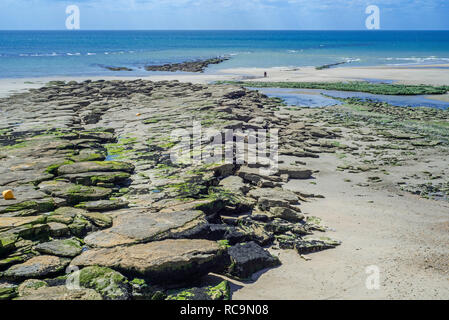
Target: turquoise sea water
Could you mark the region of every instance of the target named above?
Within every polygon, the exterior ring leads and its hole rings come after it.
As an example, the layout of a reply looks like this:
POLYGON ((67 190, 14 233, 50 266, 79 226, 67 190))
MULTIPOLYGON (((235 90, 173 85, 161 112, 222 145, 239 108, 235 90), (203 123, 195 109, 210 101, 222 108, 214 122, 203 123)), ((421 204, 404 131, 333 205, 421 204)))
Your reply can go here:
POLYGON ((0 78, 54 76, 125 75, 145 75, 149 73, 142 69, 146 65, 168 63, 227 55, 233 58, 223 64, 211 66, 206 72, 213 72, 218 69, 238 67, 309 66, 315 66, 344 61, 350 62, 342 66, 373 65, 403 65, 449 63, 449 31, 0 31, 0 78), (105 66, 125 66, 135 69, 131 72, 112 72, 100 67, 105 66))

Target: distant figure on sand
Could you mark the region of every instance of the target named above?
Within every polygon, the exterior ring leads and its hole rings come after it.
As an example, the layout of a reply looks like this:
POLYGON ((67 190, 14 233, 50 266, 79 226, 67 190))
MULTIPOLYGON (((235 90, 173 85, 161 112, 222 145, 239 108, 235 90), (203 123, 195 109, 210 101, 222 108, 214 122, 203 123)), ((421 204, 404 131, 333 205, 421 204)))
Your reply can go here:
POLYGON ((264 72, 264 76, 266 79, 267 75, 267 72, 264 72))

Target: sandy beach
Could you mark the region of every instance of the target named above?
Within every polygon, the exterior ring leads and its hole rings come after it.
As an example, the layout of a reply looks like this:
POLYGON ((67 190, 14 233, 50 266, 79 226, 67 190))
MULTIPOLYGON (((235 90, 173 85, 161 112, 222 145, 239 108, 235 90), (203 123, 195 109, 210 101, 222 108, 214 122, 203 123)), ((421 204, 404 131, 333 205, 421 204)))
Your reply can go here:
MULTIPOLYGON (((449 85, 449 64, 444 65, 423 65, 394 67, 390 66, 358 67, 345 67, 317 70, 313 67, 289 68, 285 67, 269 68, 264 69, 260 68, 247 68, 223 69, 216 73, 192 74, 179 74, 181 73, 158 75, 151 75, 143 77, 105 77, 55 77, 33 78, 0 79, 0 96, 4 96, 11 92, 17 92, 30 88, 37 88, 50 81, 61 80, 65 81, 104 80, 130 80, 141 79, 154 81, 171 80, 176 80, 184 82, 199 83, 206 83, 217 81, 233 80, 283 82, 328 82, 351 81, 376 80, 391 80, 399 84, 410 84, 415 85, 420 84, 437 85, 449 85), (267 79, 263 77, 265 71, 268 75, 267 79)), ((435 96, 434 99, 447 99, 447 97, 435 96)))
MULTIPOLYGON (((162 160, 171 146, 167 137, 170 129, 187 126, 188 114, 180 114, 176 108, 181 105, 209 126, 212 118, 218 127, 255 127, 269 125, 278 127, 285 132, 281 140, 281 164, 293 166, 295 174, 307 167, 313 175, 304 179, 274 176, 258 178, 262 183, 254 182, 242 168, 216 168, 215 175, 234 178, 239 187, 233 190, 241 203, 225 205, 235 208, 246 203, 240 197, 250 198, 257 213, 274 218, 260 208, 261 196, 254 195, 261 190, 281 188, 281 198, 294 194, 299 196, 298 206, 305 217, 319 217, 323 229, 312 233, 341 241, 341 245, 329 250, 300 255, 296 249, 281 250, 278 243, 269 249, 271 254, 278 257, 282 265, 258 272, 248 281, 220 275, 231 282, 232 299, 449 299, 449 251, 449 202, 443 198, 447 181, 449 149, 447 128, 441 124, 447 120, 447 111, 403 111, 371 105, 346 103, 338 108, 317 110, 279 106, 263 97, 231 86, 208 86, 209 82, 221 80, 320 82, 355 81, 371 79, 392 80, 399 84, 449 85, 449 65, 434 66, 392 67, 347 67, 316 70, 312 67, 255 69, 249 68, 227 69, 215 74, 180 74, 147 76, 140 82, 133 77, 95 77, 88 80, 107 80, 107 86, 96 82, 91 89, 76 85, 50 87, 46 92, 7 100, 12 93, 24 93, 29 89, 43 87, 49 80, 80 81, 89 79, 77 77, 20 79, 0 79, 0 88, 4 116, 2 127, 7 132, 27 132, 36 144, 32 147, 6 148, 1 156, 4 177, 9 174, 14 177, 2 180, 3 186, 19 188, 15 183, 26 174, 36 178, 41 191, 55 197, 67 197, 63 187, 48 184, 59 175, 71 182, 80 181, 99 168, 79 172, 74 169, 78 159, 67 164, 67 171, 50 171, 54 176, 41 177, 41 170, 64 159, 83 155, 84 143, 91 143, 94 152, 103 154, 105 141, 111 145, 107 151, 120 150, 120 160, 131 163, 135 170, 121 169, 133 182, 119 193, 111 183, 98 184, 106 188, 114 188, 115 196, 130 203, 131 218, 124 217, 126 209, 113 207, 100 218, 111 222, 106 229, 101 223, 81 236, 90 247, 87 252, 71 256, 78 266, 101 264, 126 273, 128 266, 120 265, 120 256, 110 248, 116 245, 131 244, 131 248, 153 244, 145 224, 162 228, 161 221, 173 223, 170 232, 180 234, 173 241, 198 241, 198 246, 193 249, 204 254, 207 246, 183 232, 206 219, 190 218, 182 222, 172 217, 161 216, 160 221, 147 221, 136 212, 144 208, 162 215, 197 208, 205 193, 195 194, 194 204, 180 202, 179 184, 185 183, 183 179, 196 174, 144 156, 141 152, 150 146, 162 160), (370 265, 379 268, 380 287, 374 289, 366 287, 367 269, 370 265), (78 134, 73 153, 61 153, 59 134, 66 145, 74 134, 78 134), (33 101, 44 101, 52 114, 40 117, 33 101), (58 135, 41 138, 42 127, 53 128, 58 135), (129 87, 118 87, 112 80, 127 80, 129 87), (438 186, 437 190, 423 191, 425 182, 438 186), (180 81, 160 85, 146 84, 146 81, 180 81), (37 152, 46 154, 42 164, 33 155, 37 152), (434 193, 442 193, 443 200, 432 198, 434 193), (99 127, 108 129, 101 134, 93 133, 99 127), (163 189, 175 182, 178 189, 163 189), (143 235, 141 239, 133 238, 132 232, 143 235), (149 191, 160 187, 157 194, 149 191), (268 78, 261 76, 266 70, 268 78)), ((261 235, 255 231, 259 221, 253 220, 250 240, 265 244, 265 236, 278 240, 273 234, 261 235)), ((227 212, 221 212, 221 221, 212 223, 233 226, 227 212)), ((163 259, 171 260, 164 248, 154 248, 163 259)), ((431 98, 449 102, 447 94, 431 98)), ((9 220, 1 225, 6 230, 12 229, 9 220)), ((6 272, 11 279, 17 280, 13 271, 6 272)), ((25 218, 12 215, 13 223, 25 218)), ((86 297, 92 297, 96 292, 85 291, 86 297)), ((31 293, 32 298, 42 298, 39 293, 31 293)), ((49 289, 40 294, 57 294, 49 289)), ((201 172, 201 179, 208 177, 205 170, 201 172)), ((137 262, 132 268, 145 268, 137 262)), ((2 199, 0 210, 7 206, 2 199)), ((237 218, 250 221, 238 213, 237 218)))

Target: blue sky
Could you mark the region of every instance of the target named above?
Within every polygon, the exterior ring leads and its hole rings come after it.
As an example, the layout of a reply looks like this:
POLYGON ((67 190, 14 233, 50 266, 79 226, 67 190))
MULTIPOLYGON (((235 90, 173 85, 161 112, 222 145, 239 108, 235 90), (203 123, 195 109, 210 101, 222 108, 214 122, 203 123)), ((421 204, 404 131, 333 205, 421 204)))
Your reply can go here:
POLYGON ((65 29, 66 14, 64 9, 69 5, 77 5, 81 12, 81 29, 87 30, 92 29, 235 29, 336 29, 365 29, 365 8, 369 5, 377 5, 380 9, 381 29, 400 29, 404 30, 429 29, 449 29, 449 0, 297 0, 79 0, 75 1, 57 0, 0 0, 0 29, 65 29))

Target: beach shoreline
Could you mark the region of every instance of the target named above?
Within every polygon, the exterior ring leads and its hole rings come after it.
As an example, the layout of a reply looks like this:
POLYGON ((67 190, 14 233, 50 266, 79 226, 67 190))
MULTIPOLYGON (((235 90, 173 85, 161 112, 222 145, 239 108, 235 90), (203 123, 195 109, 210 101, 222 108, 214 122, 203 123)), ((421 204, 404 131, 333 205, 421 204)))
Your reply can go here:
POLYGON ((242 81, 293 82, 329 82, 379 80, 394 81, 394 83, 416 85, 422 84, 429 85, 449 85, 449 72, 438 67, 449 67, 449 63, 444 65, 424 65, 393 67, 395 66, 350 67, 331 68, 317 71, 314 67, 306 67, 290 68, 284 67, 262 68, 246 68, 222 69, 213 73, 195 73, 152 74, 144 77, 134 76, 88 76, 69 77, 65 76, 54 76, 35 78, 6 78, 0 79, 0 97, 4 97, 11 93, 18 92, 31 88, 37 88, 51 81, 60 81, 111 80, 133 80, 140 79, 154 81, 169 81, 176 80, 183 82, 199 83, 204 84, 216 81, 242 81), (264 78, 264 72, 268 73, 268 77, 264 78))

